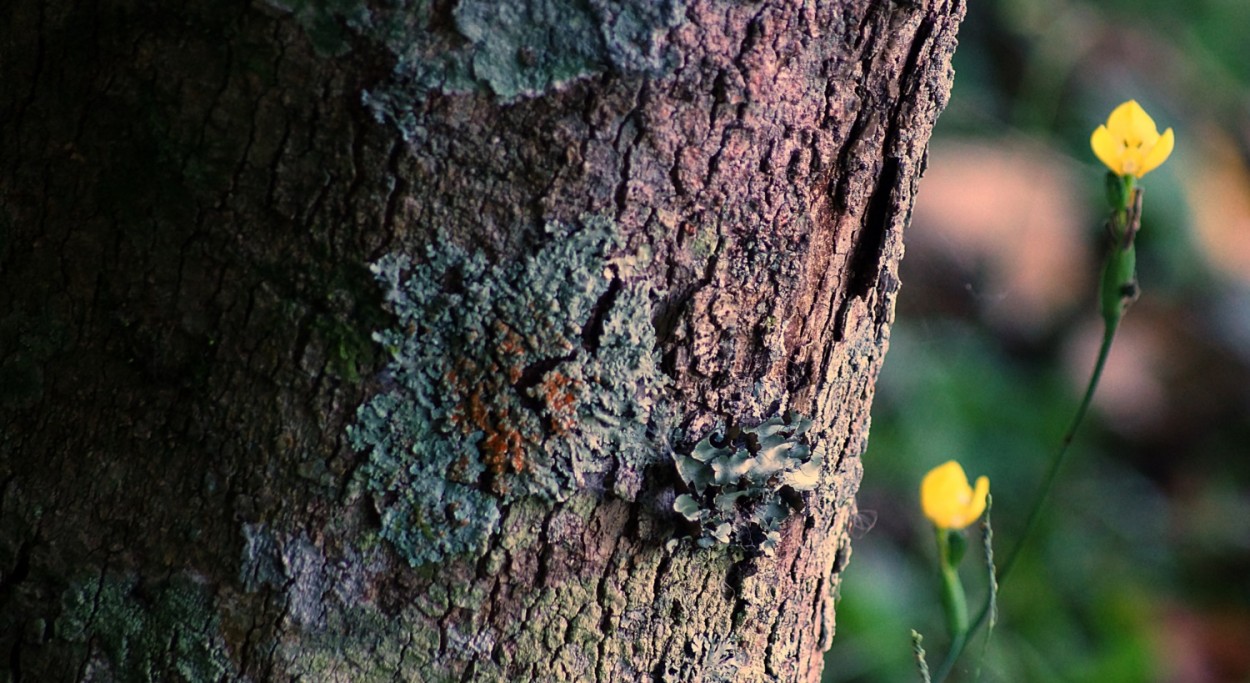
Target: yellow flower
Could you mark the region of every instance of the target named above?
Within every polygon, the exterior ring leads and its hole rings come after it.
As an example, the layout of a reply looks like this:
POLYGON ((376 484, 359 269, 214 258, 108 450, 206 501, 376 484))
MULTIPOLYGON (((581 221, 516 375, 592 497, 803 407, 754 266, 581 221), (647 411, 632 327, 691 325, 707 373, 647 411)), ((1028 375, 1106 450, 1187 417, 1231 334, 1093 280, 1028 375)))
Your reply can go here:
POLYGON ((1153 120, 1135 100, 1130 100, 1115 108, 1104 125, 1100 125, 1091 135, 1091 147, 1098 158, 1116 175, 1140 178, 1163 163, 1172 152, 1174 144, 1173 130, 1169 127, 1161 136, 1153 120))
POLYGON ((965 472, 958 462, 951 460, 933 469, 923 479, 920 492, 924 514, 939 528, 955 530, 963 529, 978 519, 985 510, 989 488, 989 479, 983 475, 977 479, 975 491, 970 487, 965 472))

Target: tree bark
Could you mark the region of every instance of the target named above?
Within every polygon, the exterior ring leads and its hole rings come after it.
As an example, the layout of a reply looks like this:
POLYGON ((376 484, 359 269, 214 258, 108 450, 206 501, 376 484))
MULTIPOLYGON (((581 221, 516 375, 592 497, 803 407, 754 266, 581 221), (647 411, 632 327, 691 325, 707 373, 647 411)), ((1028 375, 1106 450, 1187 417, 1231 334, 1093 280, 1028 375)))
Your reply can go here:
POLYGON ((931 129, 948 96, 961 0, 764 2, 366 1, 185 2, 14 0, 0 19, 0 628, 1 680, 817 681, 830 639, 876 375, 887 346, 903 237, 931 129), (714 483, 695 484, 690 470, 708 453, 723 453, 714 483), (731 455, 747 474, 721 475, 731 455), (682 494, 698 509, 678 514, 682 494))

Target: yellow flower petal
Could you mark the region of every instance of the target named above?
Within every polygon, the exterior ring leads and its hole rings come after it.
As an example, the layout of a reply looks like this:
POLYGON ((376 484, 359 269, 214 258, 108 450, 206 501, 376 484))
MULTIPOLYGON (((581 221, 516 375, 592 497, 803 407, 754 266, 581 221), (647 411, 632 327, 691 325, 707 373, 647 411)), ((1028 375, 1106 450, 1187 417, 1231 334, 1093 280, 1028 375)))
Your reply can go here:
POLYGON ((1139 178, 1160 165, 1168 158, 1173 150, 1174 144, 1174 135, 1172 129, 1168 128, 1162 135, 1157 142, 1146 154, 1142 162, 1142 167, 1138 174, 1139 178))
POLYGON ((984 512, 987 505, 987 500, 989 489, 989 481, 987 476, 980 476, 977 480, 973 494, 971 504, 967 511, 968 513, 967 523, 970 524, 979 518, 984 512))
POLYGON ((1122 134, 1128 146, 1142 149, 1153 146, 1159 140, 1159 135, 1155 122, 1140 106, 1135 100, 1131 100, 1127 103, 1128 115, 1128 122, 1127 127, 1122 134))
POLYGON ((1108 117, 1106 124, 1097 128, 1091 136, 1091 147, 1097 157, 1116 175, 1140 177, 1157 167, 1170 155, 1175 141, 1170 128, 1162 137, 1158 132, 1155 122, 1135 100, 1129 100, 1115 108, 1108 117))
POLYGON ((954 461, 950 461, 928 472, 922 482, 921 491, 922 505, 925 515, 937 525, 942 526, 942 522, 951 518, 958 510, 958 493, 961 482, 966 487, 966 475, 960 465, 954 461))
POLYGON ((1134 108, 1141 108, 1135 100, 1129 100, 1116 107, 1107 118, 1106 126, 1111 133, 1118 139, 1122 139, 1124 135, 1132 126, 1132 120, 1134 116, 1134 108))
POLYGON ((920 492, 923 512, 936 527, 957 530, 966 527, 978 518, 985 509, 989 483, 988 478, 983 476, 978 479, 975 491, 969 486, 965 472, 958 462, 952 460, 933 469, 923 479, 920 492))
POLYGON ((1093 151, 1099 160, 1118 176, 1123 174, 1120 163, 1120 159, 1123 150, 1122 145, 1115 140, 1105 125, 1100 125, 1092 134, 1090 143, 1093 151))

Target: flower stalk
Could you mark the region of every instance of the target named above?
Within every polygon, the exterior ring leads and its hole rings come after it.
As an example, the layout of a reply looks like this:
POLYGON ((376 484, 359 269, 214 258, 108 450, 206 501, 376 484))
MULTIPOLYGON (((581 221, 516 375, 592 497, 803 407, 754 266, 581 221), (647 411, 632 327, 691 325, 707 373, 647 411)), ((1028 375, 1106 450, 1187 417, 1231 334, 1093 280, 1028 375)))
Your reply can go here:
POLYGON ((952 546, 957 544, 960 549, 963 545, 963 536, 958 532, 953 532, 949 529, 937 529, 942 585, 942 601, 952 642, 964 640, 969 628, 969 620, 966 595, 958 571, 958 565, 962 555, 962 550, 952 546))
MULTIPOLYGON (((1009 574, 1021 552, 1035 532, 1078 429, 1083 421, 1099 383, 1118 327, 1128 308, 1138 296, 1136 273, 1135 239, 1141 224, 1142 192, 1136 183, 1140 178, 1164 162, 1173 151, 1174 137, 1171 127, 1160 135, 1153 121, 1135 101, 1129 100, 1114 110, 1104 125, 1098 127, 1091 137, 1091 146, 1095 154, 1109 169, 1106 180, 1107 196, 1110 213, 1107 221, 1108 251, 1099 282, 1100 311, 1104 322, 1104 332, 1097 359, 1081 401, 1054 457, 1031 508, 1023 531, 1003 564, 991 577, 1000 585, 1009 574)), ((943 602, 952 631, 951 648, 932 680, 941 683, 951 671, 966 645, 970 634, 975 633, 993 612, 995 587, 991 587, 984 604, 969 627, 964 606, 964 621, 952 620, 952 612, 964 598, 957 574, 953 575, 954 587, 949 587, 948 569, 943 558, 943 602)))

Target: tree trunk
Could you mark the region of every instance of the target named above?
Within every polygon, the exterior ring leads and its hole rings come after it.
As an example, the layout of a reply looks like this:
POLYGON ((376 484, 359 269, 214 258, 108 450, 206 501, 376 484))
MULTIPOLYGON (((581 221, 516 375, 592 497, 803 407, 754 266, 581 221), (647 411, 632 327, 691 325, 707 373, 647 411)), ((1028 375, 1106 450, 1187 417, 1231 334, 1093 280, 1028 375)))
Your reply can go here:
POLYGON ((13 0, 0 18, 0 645, 0 680, 817 681, 831 636, 875 378, 885 351, 906 224, 932 126, 948 95, 961 0, 766 2, 607 0, 271 0, 237 3, 13 0))

